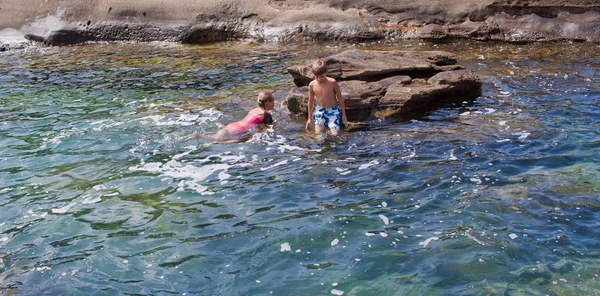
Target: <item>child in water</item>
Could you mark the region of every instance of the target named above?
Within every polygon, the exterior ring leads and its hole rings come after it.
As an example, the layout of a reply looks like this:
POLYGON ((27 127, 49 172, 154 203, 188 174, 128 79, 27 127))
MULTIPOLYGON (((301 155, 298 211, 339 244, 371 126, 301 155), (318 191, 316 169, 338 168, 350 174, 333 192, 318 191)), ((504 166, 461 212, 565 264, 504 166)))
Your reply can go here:
POLYGON ((327 126, 333 135, 338 135, 340 128, 340 124, 347 124, 347 120, 345 108, 345 103, 341 93, 339 85, 335 79, 326 76, 328 72, 325 63, 321 60, 317 60, 312 65, 312 72, 315 78, 308 86, 309 91, 308 96, 308 118, 306 124, 306 129, 308 129, 312 123, 314 117, 315 129, 316 133, 324 133, 327 126), (314 106, 315 99, 317 104, 314 106))
POLYGON ((196 134, 189 138, 197 138, 201 137, 210 138, 222 143, 237 142, 241 140, 240 137, 241 136, 259 124, 272 124, 273 120, 269 111, 273 110, 275 105, 275 99, 272 93, 268 92, 260 92, 257 98, 257 107, 250 110, 242 120, 230 123, 224 128, 220 130, 214 135, 196 134))

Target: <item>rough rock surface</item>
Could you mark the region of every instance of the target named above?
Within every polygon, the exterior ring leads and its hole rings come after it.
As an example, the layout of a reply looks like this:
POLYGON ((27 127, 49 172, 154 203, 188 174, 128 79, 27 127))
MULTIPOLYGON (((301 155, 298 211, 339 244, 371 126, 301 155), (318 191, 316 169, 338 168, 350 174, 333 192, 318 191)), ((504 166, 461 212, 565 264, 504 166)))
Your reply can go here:
MULTIPOLYGON (((481 82, 475 73, 456 64, 456 60, 450 53, 438 51, 375 51, 349 50, 323 59, 328 69, 328 76, 335 78, 339 83, 346 105, 348 121, 359 122, 378 117, 383 117, 395 114, 412 116, 436 109, 446 104, 473 100, 481 94, 481 82)), ((313 78, 310 69, 311 60, 304 65, 293 66, 287 69, 298 87, 292 89, 284 102, 292 113, 307 113, 308 91, 307 86, 313 78)))
POLYGON ((318 40, 359 42, 385 39, 390 40, 416 38, 438 40, 457 38, 517 42, 548 41, 581 41, 600 42, 600 0, 433 0, 425 1, 403 0, 394 1, 378 0, 185 0, 176 1, 156 0, 125 1, 111 0, 73 0, 69 1, 53 0, 38 1, 30 0, 0 0, 0 43, 4 43, 4 28, 16 29, 30 40, 58 45, 74 44, 89 41, 169 41, 189 43, 196 43, 243 38, 271 41, 313 41, 318 40))

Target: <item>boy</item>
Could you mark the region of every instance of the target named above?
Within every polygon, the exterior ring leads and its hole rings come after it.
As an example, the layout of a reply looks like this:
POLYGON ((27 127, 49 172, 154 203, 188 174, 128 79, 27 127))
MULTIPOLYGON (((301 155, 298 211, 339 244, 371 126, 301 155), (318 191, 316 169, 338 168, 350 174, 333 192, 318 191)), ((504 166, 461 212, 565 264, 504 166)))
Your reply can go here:
POLYGON ((327 69, 325 63, 321 60, 317 60, 312 65, 312 72, 315 78, 308 86, 309 91, 308 106, 308 119, 306 123, 306 130, 310 127, 313 117, 315 122, 315 133, 324 133, 327 126, 333 135, 338 135, 340 128, 340 123, 347 124, 345 107, 345 103, 341 93, 340 88, 336 80, 327 76, 327 69), (317 104, 314 107, 315 95, 317 104), (312 109, 316 107, 314 113, 312 109))

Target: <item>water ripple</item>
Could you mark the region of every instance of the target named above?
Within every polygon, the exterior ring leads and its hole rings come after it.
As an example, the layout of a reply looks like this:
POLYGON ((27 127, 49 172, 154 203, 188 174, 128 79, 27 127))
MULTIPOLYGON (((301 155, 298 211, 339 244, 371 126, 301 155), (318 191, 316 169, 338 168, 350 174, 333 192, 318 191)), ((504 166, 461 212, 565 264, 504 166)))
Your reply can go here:
POLYGON ((290 87, 285 67, 354 46, 281 45, 227 43, 198 46, 163 44, 97 44, 0 55, 0 208, 0 275, 3 291, 24 295, 155 294, 220 295, 296 294, 305 295, 343 291, 344 295, 449 294, 465 295, 538 294, 598 294, 599 254, 596 241, 599 221, 598 106, 600 58, 595 47, 554 45, 517 45, 466 43, 369 45, 374 49, 439 49, 455 52, 464 65, 482 75, 483 94, 476 102, 450 106, 410 120, 394 118, 370 122, 368 130, 347 132, 338 138, 318 139, 303 130, 304 119, 288 113, 282 105, 274 113, 276 124, 236 144, 211 144, 203 139, 187 140, 193 133, 214 133, 226 123, 244 116, 259 90, 275 91, 279 103, 290 87))

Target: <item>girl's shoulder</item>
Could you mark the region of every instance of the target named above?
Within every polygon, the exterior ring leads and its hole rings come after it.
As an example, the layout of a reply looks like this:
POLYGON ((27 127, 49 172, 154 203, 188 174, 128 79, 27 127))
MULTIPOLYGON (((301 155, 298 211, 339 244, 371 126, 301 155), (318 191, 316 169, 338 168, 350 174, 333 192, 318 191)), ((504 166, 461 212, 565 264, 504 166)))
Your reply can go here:
POLYGON ((249 111, 249 115, 250 114, 257 117, 262 118, 264 116, 265 112, 262 108, 257 107, 249 111))
POLYGON ((264 124, 270 124, 274 122, 270 113, 266 111, 261 108, 258 107, 253 109, 248 113, 255 117, 259 118, 264 124))

